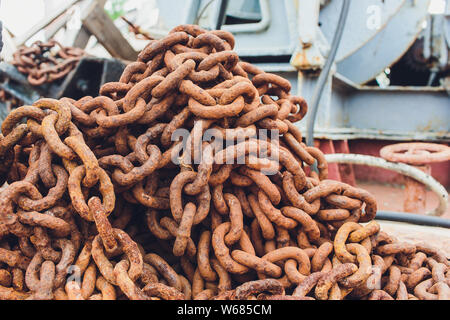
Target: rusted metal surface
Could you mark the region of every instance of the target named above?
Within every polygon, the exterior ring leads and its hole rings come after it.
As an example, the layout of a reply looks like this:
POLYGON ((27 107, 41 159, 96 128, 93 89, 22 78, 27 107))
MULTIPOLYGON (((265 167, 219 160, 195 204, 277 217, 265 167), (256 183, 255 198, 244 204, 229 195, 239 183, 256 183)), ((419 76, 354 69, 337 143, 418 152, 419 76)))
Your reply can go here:
MULTIPOLYGON (((383 147, 380 151, 381 157, 388 161, 405 163, 413 165, 427 174, 431 175, 431 168, 429 164, 437 162, 441 162, 450 160, 450 147, 441 144, 425 143, 400 143, 383 147)), ((426 203, 426 189, 424 185, 409 177, 404 177, 405 193, 404 203, 403 207, 405 212, 418 213, 422 213, 425 211, 426 203)))
POLYGON ((29 83, 34 86, 38 86, 47 83, 53 82, 66 76, 69 72, 75 68, 78 62, 85 53, 82 49, 70 47, 64 47, 55 40, 51 40, 45 43, 38 41, 34 42, 30 47, 21 46, 13 55, 12 64, 22 73, 26 74, 29 83), (57 52, 53 52, 55 48, 59 48, 57 52))
POLYGON ((439 249, 398 241, 382 231, 374 220, 377 210, 376 200, 366 191, 328 178, 328 167, 321 150, 303 145, 301 132, 294 124, 305 116, 308 107, 303 99, 290 94, 291 84, 281 77, 263 72, 249 63, 241 62, 234 50, 234 37, 226 31, 207 31, 192 25, 181 25, 161 40, 152 40, 140 54, 137 61, 128 65, 118 81, 103 84, 97 97, 42 99, 12 111, 2 124, 0 141, 1 179, 8 182, 0 194, 0 268, 13 276, 11 283, 1 281, 0 299, 57 299, 66 300, 131 299, 135 300, 176 299, 274 299, 278 300, 339 299, 447 299, 449 260, 439 249), (221 138, 230 143, 215 150, 213 141, 202 138, 208 128, 215 128, 215 141, 221 138), (276 138, 265 139, 260 129, 276 129, 276 138), (185 131, 187 140, 173 140, 177 128, 185 131), (318 173, 306 168, 316 164, 318 173), (267 168, 276 169, 271 174, 265 172, 267 168))
MULTIPOLYGON (((0 89, 4 91, 7 97, 12 99, 5 101, 5 109, 1 109, 1 112, 10 111, 15 107, 25 104, 31 104, 41 97, 48 97, 58 99, 64 96, 76 99, 88 95, 97 95, 100 88, 104 83, 117 79, 122 74, 125 64, 118 60, 85 56, 79 61, 74 69, 58 81, 43 84, 39 86, 34 86, 29 83, 26 76, 18 71, 13 65, 5 62, 0 62, 0 89), (9 103, 16 100, 17 103, 9 103)), ((2 119, 6 116, 6 113, 2 119)))

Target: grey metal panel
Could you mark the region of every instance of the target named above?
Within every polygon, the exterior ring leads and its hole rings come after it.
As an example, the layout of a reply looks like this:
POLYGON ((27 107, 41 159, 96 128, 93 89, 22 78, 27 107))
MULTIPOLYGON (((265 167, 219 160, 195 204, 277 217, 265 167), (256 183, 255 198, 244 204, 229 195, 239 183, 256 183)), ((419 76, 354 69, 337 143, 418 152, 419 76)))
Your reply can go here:
MULTIPOLYGON (((245 33, 252 33, 265 32, 266 29, 270 27, 272 17, 270 9, 270 5, 269 0, 253 0, 253 2, 258 3, 258 7, 260 11, 261 18, 260 21, 252 23, 237 24, 227 25, 222 25, 221 29, 228 31, 234 34, 245 33)), ((229 7, 229 9, 233 9, 233 8, 237 3, 232 1, 232 6, 229 7)), ((229 15, 230 10, 227 10, 227 15, 229 15)))
POLYGON ((398 13, 394 16, 383 30, 356 52, 338 63, 338 72, 354 82, 360 84, 365 83, 374 78, 387 67, 390 66, 398 60, 414 42, 422 28, 422 24, 428 13, 429 0, 408 0, 398 13))
MULTIPOLYGON (((377 33, 381 31, 392 18, 408 0, 360 0, 351 2, 348 15, 351 19, 347 19, 340 44, 336 56, 336 61, 339 61, 353 53, 374 37, 377 33)), ((328 42, 331 43, 336 29, 343 0, 331 0, 321 9, 319 19, 321 25, 321 29, 328 42)))
POLYGON ((199 9, 200 0, 185 0, 181 1, 177 0, 157 0, 158 8, 160 11, 160 17, 164 26, 164 29, 168 31, 181 24, 189 24, 193 22, 199 9))

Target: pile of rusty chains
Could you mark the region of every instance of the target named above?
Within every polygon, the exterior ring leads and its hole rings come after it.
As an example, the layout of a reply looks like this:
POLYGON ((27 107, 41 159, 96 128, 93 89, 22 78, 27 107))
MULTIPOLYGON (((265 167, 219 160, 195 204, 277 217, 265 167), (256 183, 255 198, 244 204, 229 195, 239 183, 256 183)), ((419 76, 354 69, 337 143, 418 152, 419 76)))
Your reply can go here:
POLYGON ((293 123, 304 118, 307 106, 303 98, 291 96, 289 82, 278 76, 264 72, 247 63, 241 62, 233 51, 234 39, 228 32, 203 30, 195 26, 178 26, 164 39, 150 41, 136 62, 127 66, 119 82, 104 84, 98 97, 85 97, 77 101, 65 98, 59 100, 43 99, 12 111, 2 125, 0 142, 1 180, 9 182, 0 195, 0 299, 342 299, 449 299, 449 262, 443 253, 426 245, 413 245, 397 241, 383 232, 375 221, 376 201, 365 191, 327 178, 327 164, 320 150, 303 145, 301 133, 293 123), (202 137, 207 128, 213 128, 227 139, 238 142, 216 151, 202 137), (250 151, 265 147, 279 158, 279 163, 251 156, 250 151), (281 137, 278 145, 258 135, 257 129, 278 129, 281 137), (190 132, 184 149, 182 141, 171 141, 172 134, 182 127, 190 132), (276 166, 277 174, 265 176, 263 168, 276 166), (223 162, 228 157, 245 159, 245 164, 223 162), (200 164, 191 164, 188 159, 202 152, 200 164), (171 161, 172 154, 180 154, 178 166, 171 161), (315 163, 319 170, 318 175, 307 168, 315 163), (201 152, 193 146, 201 144, 201 152))
POLYGON ((13 59, 11 63, 18 69, 18 71, 27 75, 27 79, 30 84, 36 86, 53 82, 66 76, 70 71, 74 69, 79 61, 85 54, 83 49, 71 47, 65 47, 55 40, 51 40, 45 43, 38 41, 34 42, 30 47, 22 46, 13 54, 13 59), (52 52, 56 47, 60 48, 56 52, 52 52))

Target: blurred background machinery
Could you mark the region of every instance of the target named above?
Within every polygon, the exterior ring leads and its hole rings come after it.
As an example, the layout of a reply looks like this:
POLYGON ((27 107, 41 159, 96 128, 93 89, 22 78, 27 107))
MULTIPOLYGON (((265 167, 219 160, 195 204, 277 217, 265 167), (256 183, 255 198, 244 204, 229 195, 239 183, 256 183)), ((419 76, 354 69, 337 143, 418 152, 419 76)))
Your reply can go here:
MULTIPOLYGON (((334 65, 322 95, 315 130, 315 137, 330 139, 358 139, 362 138, 396 140, 409 140, 413 139, 443 141, 450 141, 450 111, 448 107, 449 73, 450 14, 449 3, 444 2, 445 12, 438 14, 429 14, 430 0, 362 0, 350 2, 349 11, 337 52, 334 65)), ((236 51, 244 59, 258 64, 264 70, 281 74, 292 82, 298 93, 310 100, 319 74, 325 63, 339 18, 343 0, 322 1, 318 0, 279 1, 263 0, 230 0, 228 4, 222 29, 232 32, 236 38, 236 51)), ((206 28, 214 28, 219 17, 221 0, 185 0, 182 5, 175 0, 157 0, 159 14, 156 26, 148 30, 154 36, 162 35, 180 23, 197 23, 206 28)))
MULTIPOLYGON (((288 79, 293 85, 294 91, 306 98, 310 107, 317 105, 317 117, 311 121, 314 132, 315 144, 326 153, 351 153, 378 156, 381 148, 394 142, 417 141, 437 142, 448 145, 450 138, 450 84, 449 59, 450 37, 450 1, 426 0, 372 0, 350 1, 346 12, 347 16, 330 72, 324 69, 346 0, 229 0, 223 13, 223 0, 188 0, 181 4, 175 0, 156 0, 157 20, 150 26, 140 25, 154 37, 160 37, 180 23, 196 23, 205 28, 213 29, 223 21, 221 29, 231 31, 236 37, 236 50, 243 59, 256 64, 263 70, 276 73, 288 79), (322 71, 326 72, 322 91, 318 97, 314 97, 322 71)), ((331 164, 330 177, 354 184, 356 179, 377 182, 403 184, 401 176, 383 169, 351 164, 331 164)), ((446 187, 450 188, 450 165, 449 160, 431 165, 431 174, 446 187)), ((130 17, 139 24, 145 22, 139 16, 139 12, 130 12, 130 17)), ((306 121, 300 125, 306 135, 307 129, 306 121)), ((308 112, 308 117, 312 116, 314 112, 308 112)))

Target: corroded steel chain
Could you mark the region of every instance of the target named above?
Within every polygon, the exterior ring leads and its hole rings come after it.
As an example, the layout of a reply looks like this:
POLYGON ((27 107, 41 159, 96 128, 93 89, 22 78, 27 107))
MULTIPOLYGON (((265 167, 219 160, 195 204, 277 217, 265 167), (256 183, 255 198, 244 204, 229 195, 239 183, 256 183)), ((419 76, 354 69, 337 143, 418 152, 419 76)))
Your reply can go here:
POLYGON ((307 104, 301 97, 291 96, 291 83, 276 75, 267 73, 239 59, 235 52, 233 36, 226 31, 206 31, 196 26, 186 25, 175 28, 162 40, 151 40, 135 62, 128 65, 119 80, 103 85, 98 96, 79 99, 40 99, 31 106, 22 106, 12 111, 1 126, 0 150, 2 182, 9 182, 0 193, 0 299, 108 300, 113 299, 270 299, 281 300, 330 299, 449 299, 449 261, 443 253, 426 245, 400 242, 383 232, 374 220, 377 209, 375 199, 368 192, 327 178, 327 164, 320 150, 304 145, 300 130, 293 124, 306 116, 307 104), (265 136, 263 129, 272 130, 277 134, 265 136), (309 169, 317 164, 318 174, 309 169))
POLYGON ((47 42, 36 41, 30 47, 22 46, 13 54, 13 59, 11 63, 18 69, 18 71, 27 75, 27 79, 30 84, 36 86, 55 81, 62 78, 67 75, 70 71, 74 69, 79 61, 85 54, 83 49, 71 47, 65 47, 55 40, 52 39, 47 42))
POLYGON ((0 89, 0 106, 1 104, 0 111, 0 123, 5 118, 10 111, 11 110, 18 107, 23 105, 23 102, 11 95, 6 91, 4 89, 0 89))

